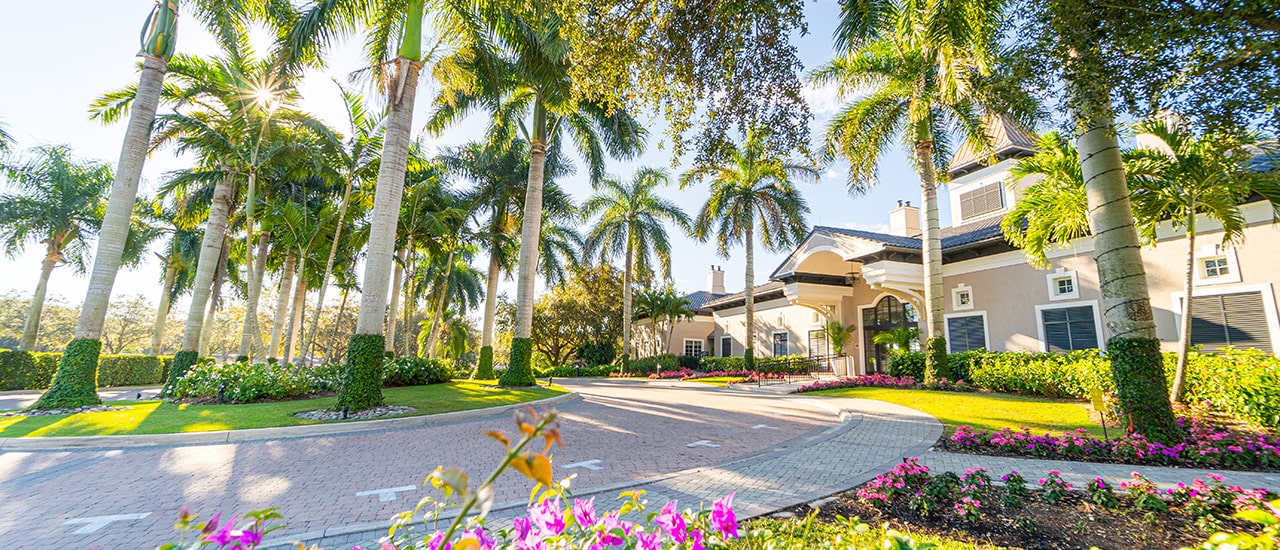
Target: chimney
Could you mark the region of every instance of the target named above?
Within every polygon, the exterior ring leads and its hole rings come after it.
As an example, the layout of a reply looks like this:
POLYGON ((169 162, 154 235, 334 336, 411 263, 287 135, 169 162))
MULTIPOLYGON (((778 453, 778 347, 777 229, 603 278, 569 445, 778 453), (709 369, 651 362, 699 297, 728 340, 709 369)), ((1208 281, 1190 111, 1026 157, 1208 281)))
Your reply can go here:
POLYGON ((712 266, 712 267, 708 274, 708 291, 713 294, 721 295, 726 294, 724 280, 724 272, 717 266, 712 266))
POLYGON ((892 235, 905 237, 916 237, 921 235, 920 224, 919 211, 918 207, 911 206, 910 201, 904 202, 899 199, 897 207, 890 211, 890 232, 892 235))

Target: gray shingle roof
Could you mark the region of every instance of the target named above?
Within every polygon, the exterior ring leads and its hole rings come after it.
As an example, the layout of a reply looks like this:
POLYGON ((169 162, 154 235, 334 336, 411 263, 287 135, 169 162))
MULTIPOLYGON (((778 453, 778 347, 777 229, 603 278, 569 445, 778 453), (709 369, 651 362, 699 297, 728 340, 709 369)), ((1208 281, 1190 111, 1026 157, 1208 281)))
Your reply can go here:
POLYGON ((710 292, 701 290, 685 295, 685 296, 692 304, 691 308, 695 310, 702 309, 707 303, 725 296, 725 294, 714 294, 710 292))
MULTIPOLYGON (((736 300, 745 300, 745 292, 739 292, 734 294, 724 295, 705 303, 703 307, 710 307, 730 303, 736 300)), ((765 293, 781 289, 785 287, 785 283, 778 281, 772 281, 768 283, 754 287, 754 294, 758 297, 765 293)))
POLYGON ((989 118, 987 124, 991 139, 992 149, 989 155, 981 155, 967 139, 954 154, 948 166, 948 171, 954 173, 963 169, 981 166, 992 156, 999 158, 1018 152, 1035 152, 1035 138, 1019 124, 1003 116, 989 118))
MULTIPOLYGON (((941 229, 941 240, 943 250, 996 238, 1002 238, 1000 227, 1001 217, 997 216, 967 224, 941 229)), ((814 227, 815 231, 824 231, 879 242, 892 247, 913 250, 921 250, 921 239, 917 237, 906 237, 882 233, 833 227, 820 226, 814 227)))

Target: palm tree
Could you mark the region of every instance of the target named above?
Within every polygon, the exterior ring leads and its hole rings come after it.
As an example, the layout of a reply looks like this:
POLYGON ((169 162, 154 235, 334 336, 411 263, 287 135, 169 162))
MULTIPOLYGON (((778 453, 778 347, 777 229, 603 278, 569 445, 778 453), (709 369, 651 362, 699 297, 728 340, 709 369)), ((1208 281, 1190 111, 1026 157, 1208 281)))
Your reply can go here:
POLYGON ((761 243, 767 250, 779 251, 793 246, 803 239, 806 232, 805 216, 809 211, 806 202, 794 185, 792 179, 803 178, 816 180, 819 172, 813 165, 784 160, 768 149, 768 134, 759 128, 749 132, 742 146, 729 146, 725 152, 725 161, 718 165, 696 167, 683 175, 681 182, 682 189, 700 182, 705 178, 711 178, 710 195, 693 223, 694 236, 704 242, 715 236, 718 254, 727 259, 730 247, 741 243, 746 250, 745 283, 745 314, 746 334, 744 356, 748 370, 754 367, 754 247, 755 231, 759 230, 761 243))
MULTIPOLYGON (((875 183, 878 161, 897 136, 909 144, 920 180, 926 220, 922 242, 928 335, 931 349, 945 349, 941 246, 937 197, 938 169, 946 178, 945 164, 949 158, 949 128, 957 127, 977 152, 988 151, 991 143, 984 118, 1012 114, 1023 120, 1031 102, 1020 97, 1019 109, 1006 108, 988 75, 996 60, 998 34, 1004 0, 967 3, 960 7, 950 2, 918 3, 895 0, 843 3, 841 22, 836 32, 837 48, 845 52, 812 74, 815 82, 838 84, 842 93, 870 92, 842 108, 826 129, 826 157, 840 156, 850 163, 848 190, 855 195, 867 192, 875 183)), ((927 360, 926 379, 938 376, 932 353, 927 360)))
POLYGON ((142 217, 147 224, 168 235, 167 240, 163 246, 163 253, 155 253, 164 267, 161 278, 161 293, 153 326, 150 353, 154 355, 160 354, 168 314, 173 300, 191 288, 193 269, 198 255, 201 237, 190 217, 179 211, 175 202, 166 202, 156 201, 146 207, 142 217))
POLYGON ((904 326, 876 334, 873 338, 873 343, 883 345, 891 346, 894 353, 902 353, 908 351, 912 348, 912 343, 918 342, 920 331, 918 327, 906 327, 904 326))
POLYGON ((0 121, 0 153, 5 153, 9 152, 15 140, 5 124, 0 121))
POLYGON ((1051 267, 1046 253, 1055 247, 1067 245, 1075 239, 1090 235, 1084 183, 1078 151, 1070 141, 1057 132, 1047 132, 1037 139, 1036 154, 1018 160, 1010 169, 1010 176, 1006 184, 1014 190, 1021 179, 1031 176, 1041 176, 1040 181, 1018 192, 1018 201, 1002 220, 1001 227, 1006 239, 1013 245, 1022 249, 1030 264, 1040 270, 1051 267))
MULTIPOLYGON (((853 324, 846 326, 840 321, 836 319, 832 319, 823 325, 822 332, 823 336, 829 344, 834 355, 839 356, 845 356, 845 346, 850 337, 856 334, 857 325, 853 324)), ((918 328, 917 330, 917 339, 918 337, 918 328)))
POLYGON ((652 264, 655 256, 665 279, 669 279, 671 273, 670 240, 663 222, 670 222, 687 233, 690 229, 690 220, 680 207, 671 201, 655 194, 655 189, 670 184, 667 172, 661 169, 641 168, 627 184, 607 178, 597 186, 597 192, 582 205, 583 219, 600 216, 587 237, 585 245, 588 256, 598 255, 603 261, 621 254, 624 258, 623 279, 623 357, 628 360, 632 357, 631 342, 632 294, 633 278, 638 272, 640 280, 649 283, 654 271, 652 264))
POLYGON ((89 244, 101 225, 106 196, 112 180, 111 168, 107 164, 76 159, 68 146, 43 146, 33 150, 27 158, 0 165, 0 170, 18 192, 0 195, 0 232, 7 256, 16 257, 29 243, 38 242, 45 245, 45 253, 37 285, 32 299, 20 342, 20 349, 31 351, 35 346, 49 278, 54 268, 67 263, 83 274, 89 261, 89 244))
POLYGON ((560 32, 562 20, 552 7, 541 3, 519 13, 505 6, 487 4, 475 14, 461 14, 466 20, 457 23, 468 35, 466 45, 444 63, 456 70, 435 102, 437 108, 428 127, 437 133, 479 108, 487 108, 495 117, 494 129, 501 141, 517 135, 530 145, 529 174, 523 213, 517 294, 516 324, 512 344, 511 361, 500 382, 508 386, 532 386, 530 339, 539 248, 529 243, 541 243, 545 165, 548 149, 569 137, 584 156, 592 182, 603 178, 605 153, 615 158, 630 158, 642 149, 645 132, 629 114, 617 108, 611 112, 602 104, 576 97, 570 75, 570 47, 560 32))

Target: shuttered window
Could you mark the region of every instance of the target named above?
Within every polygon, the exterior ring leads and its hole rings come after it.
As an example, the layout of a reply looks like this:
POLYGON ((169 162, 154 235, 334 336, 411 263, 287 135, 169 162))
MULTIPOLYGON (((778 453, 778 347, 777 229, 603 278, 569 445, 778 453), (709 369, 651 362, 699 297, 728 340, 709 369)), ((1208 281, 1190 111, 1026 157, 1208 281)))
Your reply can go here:
POLYGON ((1269 353, 1273 350, 1265 310, 1265 303, 1260 292, 1241 293, 1192 297, 1192 323, 1191 344, 1203 346, 1203 350, 1215 350, 1227 346, 1239 348, 1257 348, 1269 353))
POLYGON ((986 343, 984 316, 978 315, 959 317, 951 317, 947 319, 948 329, 948 344, 952 353, 956 353, 984 348, 986 343))
POLYGON ((1045 309, 1041 310, 1041 321, 1043 326, 1046 346, 1047 350, 1053 352, 1098 348, 1099 344, 1093 306, 1075 306, 1062 308, 1045 309))
POLYGON ((1004 206, 1001 185, 996 183, 984 186, 972 191, 960 194, 961 218, 966 219, 1001 210, 1004 206))

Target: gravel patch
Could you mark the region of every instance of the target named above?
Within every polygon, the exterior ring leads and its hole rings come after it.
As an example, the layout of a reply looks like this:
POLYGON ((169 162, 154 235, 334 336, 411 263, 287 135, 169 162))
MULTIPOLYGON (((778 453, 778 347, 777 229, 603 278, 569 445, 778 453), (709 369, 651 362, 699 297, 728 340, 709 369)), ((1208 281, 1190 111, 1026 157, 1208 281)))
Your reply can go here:
MULTIPOLYGON (((349 413, 346 419, 370 419, 404 414, 416 411, 414 407, 402 406, 382 406, 357 412, 349 413)), ((295 417, 311 420, 332 421, 343 420, 343 412, 325 409, 294 413, 295 417)))

